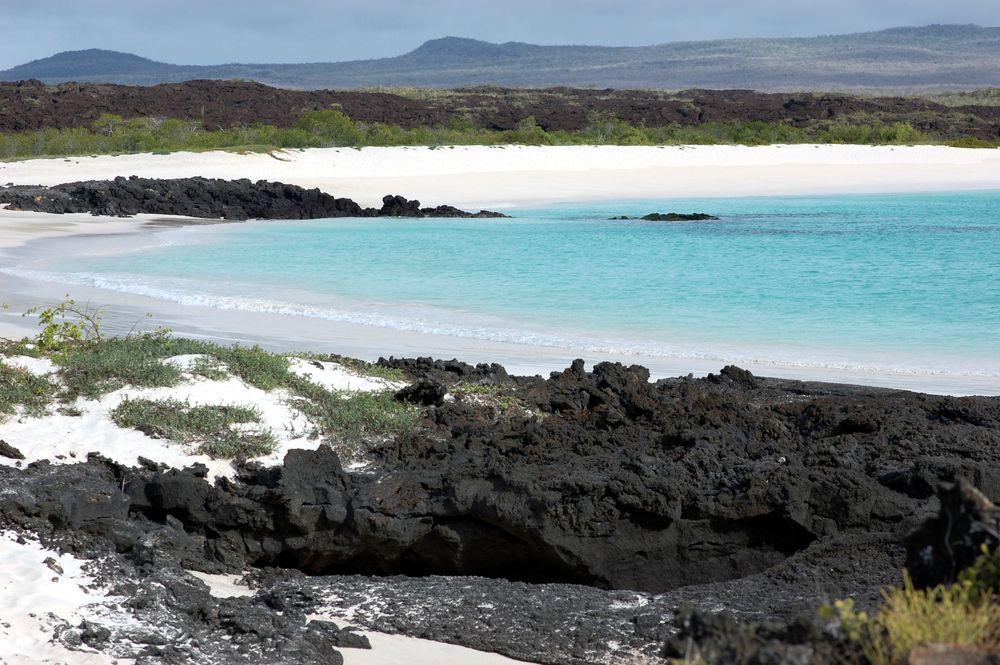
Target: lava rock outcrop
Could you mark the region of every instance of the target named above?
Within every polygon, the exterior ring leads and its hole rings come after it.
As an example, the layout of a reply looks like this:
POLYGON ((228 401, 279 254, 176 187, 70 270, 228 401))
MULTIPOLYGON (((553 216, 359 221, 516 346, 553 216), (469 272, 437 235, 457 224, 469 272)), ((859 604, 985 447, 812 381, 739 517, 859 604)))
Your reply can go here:
POLYGON ((396 217, 503 218, 504 214, 488 211, 466 212, 448 205, 421 209, 420 203, 397 195, 385 195, 382 208, 364 208, 351 199, 334 197, 317 189, 305 189, 294 185, 265 181, 207 179, 199 177, 176 179, 152 179, 133 176, 104 181, 86 181, 62 184, 51 187, 15 186, 0 188, 0 208, 58 214, 75 213, 125 217, 141 214, 156 214, 240 221, 250 219, 316 219, 350 217, 396 217))
POLYGON ((982 554, 984 547, 994 551, 1000 544, 1000 509, 981 492, 971 485, 962 477, 955 482, 942 484, 938 491, 940 510, 939 514, 928 520, 916 531, 907 537, 907 570, 917 586, 931 586, 956 582, 959 572, 972 565, 982 554))
POLYGON ((122 469, 98 459, 72 467, 33 465, 23 471, 0 469, 0 479, 9 490, 0 500, 0 520, 30 520, 99 536, 119 549, 131 548, 154 528, 175 524, 155 548, 194 568, 215 572, 253 566, 278 566, 318 574, 480 575, 532 582, 563 582, 655 592, 746 577, 819 553, 850 576, 861 555, 874 566, 867 574, 880 582, 896 574, 904 559, 902 538, 938 512, 938 503, 924 486, 966 477, 991 496, 1000 495, 1000 399, 952 398, 885 390, 761 379, 732 366, 704 379, 672 379, 651 383, 646 369, 603 362, 587 373, 581 360, 550 378, 509 378, 502 369, 426 360, 383 361, 449 386, 461 381, 501 382, 519 405, 497 410, 470 401, 431 401, 419 431, 372 447, 374 473, 345 472, 332 448, 290 451, 281 467, 244 466, 236 479, 207 483, 204 469, 122 469))
POLYGON ((583 89, 579 88, 513 89, 483 86, 458 89, 433 99, 418 99, 382 92, 351 90, 289 90, 247 81, 221 81, 201 80, 151 86, 69 83, 50 85, 37 81, 0 82, 0 131, 36 130, 51 127, 91 127, 105 113, 129 118, 158 117, 185 119, 211 130, 261 123, 291 127, 307 112, 339 107, 356 122, 396 124, 406 128, 446 125, 455 118, 485 129, 513 130, 531 117, 545 130, 580 131, 592 125, 596 116, 651 127, 698 125, 711 122, 781 122, 800 127, 854 116, 865 121, 908 122, 919 130, 939 133, 948 138, 972 136, 993 141, 1000 136, 1000 106, 975 104, 954 107, 917 97, 862 97, 843 94, 767 93, 744 90, 694 90, 680 91, 583 89))

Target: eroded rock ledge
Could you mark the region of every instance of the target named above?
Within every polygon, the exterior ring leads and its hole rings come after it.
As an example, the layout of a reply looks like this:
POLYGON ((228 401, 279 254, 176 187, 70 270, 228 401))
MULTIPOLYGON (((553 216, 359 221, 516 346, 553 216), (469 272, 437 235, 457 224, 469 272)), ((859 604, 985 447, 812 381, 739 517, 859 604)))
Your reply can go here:
POLYGON ((199 177, 176 179, 151 179, 132 176, 106 181, 86 181, 62 184, 51 187, 31 186, 11 186, 0 189, 0 206, 16 210, 61 214, 76 213, 125 217, 140 214, 156 214, 240 221, 250 219, 315 219, 349 217, 389 217, 504 218, 503 214, 489 211, 467 212, 448 205, 420 208, 420 202, 397 195, 385 195, 382 208, 365 208, 350 199, 334 197, 317 189, 305 189, 294 185, 265 181, 208 179, 199 177))
MULTIPOLYGON (((377 473, 347 473, 332 448, 291 451, 280 468, 245 465, 236 480, 209 485, 202 469, 125 468, 97 459, 75 466, 0 469, 0 483, 13 490, 0 499, 0 521, 58 525, 96 535, 119 548, 133 548, 141 535, 172 521, 180 530, 156 547, 192 568, 214 572, 264 566, 294 568, 313 574, 475 575, 533 582, 567 582, 607 588, 660 592, 690 585, 726 582, 774 569, 796 556, 833 551, 845 579, 861 575, 873 583, 863 594, 892 579, 903 562, 902 538, 938 508, 933 495, 938 482, 967 477, 991 497, 1000 494, 1000 399, 949 398, 894 391, 761 379, 732 366, 704 379, 672 379, 650 384, 645 368, 603 362, 587 373, 581 361, 548 379, 508 377, 501 367, 422 360, 383 361, 425 381, 447 385, 466 380, 507 387, 518 404, 510 409, 459 401, 426 407, 423 426, 411 435, 373 447, 377 473)), ((843 592, 836 573, 827 582, 843 592)))
POLYGON ((337 623, 304 628, 307 615, 352 616, 368 628, 458 643, 540 663, 635 662, 637 656, 674 655, 691 638, 709 652, 727 653, 734 648, 814 656, 827 663, 839 648, 806 624, 738 624, 696 613, 723 609, 745 620, 814 618, 818 604, 850 596, 871 608, 881 586, 895 583, 905 562, 926 582, 946 581, 994 531, 995 509, 986 497, 1000 497, 1000 399, 943 397, 879 389, 767 379, 732 366, 704 379, 680 378, 651 382, 645 368, 603 362, 587 372, 581 360, 548 378, 508 376, 502 367, 420 358, 379 362, 403 371, 422 388, 399 396, 425 405, 420 429, 397 440, 370 442, 375 472, 348 472, 333 448, 291 451, 280 467, 243 466, 236 479, 208 483, 203 468, 171 469, 151 463, 130 469, 93 455, 84 463, 0 468, 0 528, 38 535, 48 544, 101 562, 107 585, 131 600, 126 608, 147 628, 118 636, 92 626, 68 627, 58 638, 111 652, 127 642, 139 645, 148 662, 245 662, 248 656, 278 662, 339 662, 332 649, 365 645, 337 623), (183 570, 242 572, 256 567, 257 595, 246 599, 215 599, 183 570), (470 383, 503 391, 503 402, 442 399, 445 392, 470 383), (179 647, 163 641, 167 631, 185 631, 199 638, 179 647), (675 618, 674 609, 692 603, 697 612, 675 618), (972 516, 978 528, 954 529, 972 516))

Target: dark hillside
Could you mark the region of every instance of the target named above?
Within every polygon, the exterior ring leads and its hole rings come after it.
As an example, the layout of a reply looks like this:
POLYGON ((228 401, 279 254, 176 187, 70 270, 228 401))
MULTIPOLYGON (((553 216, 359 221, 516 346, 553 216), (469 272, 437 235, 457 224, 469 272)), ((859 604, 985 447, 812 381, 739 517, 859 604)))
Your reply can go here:
POLYGON ((38 79, 50 83, 77 81, 150 85, 197 79, 245 79, 282 87, 306 89, 387 86, 446 87, 485 85, 516 87, 566 86, 627 89, 748 88, 763 90, 802 90, 926 91, 967 89, 1000 85, 1000 29, 966 25, 936 25, 892 29, 875 32, 802 38, 764 38, 672 43, 641 47, 571 46, 534 45, 512 42, 497 44, 457 37, 432 40, 407 53, 395 57, 332 63, 181 66, 152 61, 129 54, 95 50, 62 53, 0 72, 0 81, 38 79))
POLYGON ((89 127, 104 113, 130 118, 174 118, 198 121, 209 130, 258 123, 289 127, 308 111, 338 108, 357 121, 387 123, 409 128, 461 122, 488 129, 509 130, 531 117, 545 130, 580 130, 595 122, 612 119, 649 127, 756 121, 806 127, 819 122, 908 122, 919 130, 944 137, 972 136, 989 140, 1000 138, 1000 106, 985 104, 946 105, 925 99, 894 97, 871 98, 840 95, 761 93, 738 90, 692 90, 676 93, 635 90, 594 90, 563 88, 517 90, 489 87, 401 94, 388 92, 328 90, 301 91, 273 88, 250 82, 200 81, 144 87, 97 84, 64 84, 50 87, 38 81, 0 84, 0 131, 34 130, 49 127, 89 127))

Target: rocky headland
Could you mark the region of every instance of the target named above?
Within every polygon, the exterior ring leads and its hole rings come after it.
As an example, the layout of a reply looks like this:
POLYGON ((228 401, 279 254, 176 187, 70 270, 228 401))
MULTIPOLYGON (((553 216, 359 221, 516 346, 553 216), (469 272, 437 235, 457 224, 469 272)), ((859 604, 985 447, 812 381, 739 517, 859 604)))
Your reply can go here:
POLYGON ((354 217, 389 217, 504 218, 503 214, 489 211, 467 212, 448 205, 421 208, 420 202, 397 195, 384 196, 382 208, 366 208, 347 198, 338 198, 317 189, 308 189, 283 183, 264 181, 210 179, 198 177, 175 179, 151 179, 132 176, 106 181, 86 181, 62 184, 51 187, 29 186, 11 186, 0 188, 0 207, 16 210, 58 214, 73 213, 126 217, 142 214, 156 214, 232 220, 263 219, 279 220, 354 217))

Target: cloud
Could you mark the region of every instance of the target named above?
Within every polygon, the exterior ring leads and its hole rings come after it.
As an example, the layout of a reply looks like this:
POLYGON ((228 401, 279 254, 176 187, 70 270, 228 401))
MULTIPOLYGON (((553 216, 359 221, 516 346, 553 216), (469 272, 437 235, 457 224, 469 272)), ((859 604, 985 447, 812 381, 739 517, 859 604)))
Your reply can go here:
POLYGON ((453 35, 497 41, 631 45, 660 43, 668 41, 753 36, 807 36, 937 22, 997 24, 996 0, 833 0, 822 4, 813 0, 577 0, 335 0, 92 0, 0 0, 5 35, 0 44, 0 69, 60 51, 96 47, 127 51, 161 60, 185 64, 205 64, 240 61, 273 62, 327 61, 395 55, 410 50, 430 38, 453 35))

